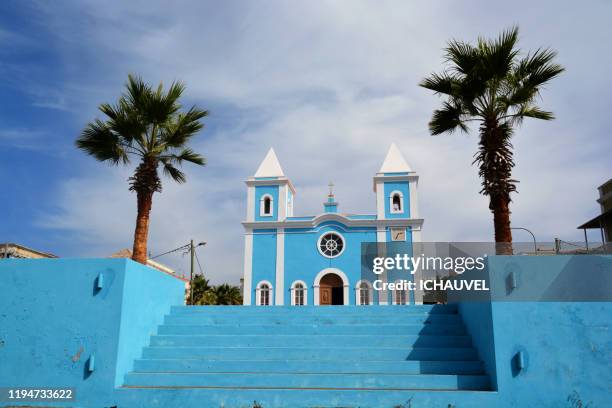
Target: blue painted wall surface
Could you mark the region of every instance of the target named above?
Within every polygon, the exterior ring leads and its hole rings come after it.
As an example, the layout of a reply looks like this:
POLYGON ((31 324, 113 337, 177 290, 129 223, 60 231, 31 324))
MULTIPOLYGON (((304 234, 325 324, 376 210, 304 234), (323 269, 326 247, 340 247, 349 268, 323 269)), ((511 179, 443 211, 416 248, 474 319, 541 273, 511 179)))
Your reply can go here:
POLYGON ((183 304, 185 296, 185 287, 183 282, 171 276, 151 269, 135 262, 127 261, 126 266, 121 306, 121 320, 120 324, 115 385, 119 386, 123 383, 124 375, 133 368, 133 359, 140 357, 142 346, 148 342, 151 334, 155 332, 157 326, 162 322, 164 314, 168 312, 170 306, 183 304))
POLYGON ((136 355, 147 341, 148 336, 172 305, 183 304, 184 284, 179 280, 124 259, 51 259, 47 260, 0 260, 0 386, 76 387, 77 402, 64 405, 89 406, 115 406, 114 389, 118 375, 122 379, 126 369, 130 368, 132 356, 136 355), (95 353, 95 371, 89 374, 85 369, 87 360, 95 353), (96 280, 100 273, 104 274, 103 289, 95 290, 96 280), (144 280, 150 281, 142 286, 137 286, 144 280))
MULTIPOLYGON (((277 238, 275 229, 262 230, 253 230, 253 243, 252 278, 252 305, 256 305, 256 299, 255 295, 257 285, 260 281, 267 280, 275 287, 276 283, 276 262, 277 238)), ((273 289, 272 294, 275 293, 273 289)))
POLYGON ((401 181, 399 182, 384 182, 384 194, 385 216, 387 218, 409 218, 410 216, 409 181, 401 181), (403 197, 403 205, 401 213, 391 213, 390 202, 391 193, 396 190, 402 193, 403 197))
POLYGON ((279 196, 279 186, 255 186, 255 221, 274 221, 278 220, 279 196), (272 216, 261 216, 260 208, 262 204, 262 197, 267 194, 271 195, 273 199, 273 212, 272 216))
MULTIPOLYGON (((492 277, 491 284, 494 301, 490 302, 485 299, 460 303, 460 311, 487 370, 497 386, 501 401, 499 406, 518 407, 534 406, 549 407, 575 407, 567 399, 581 400, 584 406, 600 407, 607 406, 610 401, 612 335, 610 331, 610 322, 612 318, 612 302, 581 302, 521 301, 521 293, 544 298, 552 296, 560 289, 566 291, 568 287, 558 285, 559 280, 552 277, 569 273, 588 283, 595 292, 603 282, 585 278, 588 274, 596 272, 612 275, 612 256, 581 256, 497 256, 489 257, 485 273, 464 275, 469 278, 492 277), (520 275, 519 286, 511 293, 506 294, 505 279, 510 270, 520 275), (518 370, 512 359, 519 350, 523 352, 527 366, 524 370, 518 370)), ((556 293, 565 296, 569 293, 556 293)))
POLYGON ((326 222, 313 229, 285 229, 285 293, 286 303, 290 304, 290 292, 291 284, 296 280, 304 280, 308 286, 308 305, 314 304, 314 295, 312 287, 316 275, 322 270, 328 268, 337 268, 344 272, 349 280, 349 304, 355 304, 355 285, 361 278, 361 242, 376 242, 376 229, 367 227, 349 228, 338 222, 326 222), (317 248, 317 243, 320 236, 331 231, 335 231, 342 235, 345 241, 345 248, 343 253, 335 258, 327 258, 322 255, 317 248))

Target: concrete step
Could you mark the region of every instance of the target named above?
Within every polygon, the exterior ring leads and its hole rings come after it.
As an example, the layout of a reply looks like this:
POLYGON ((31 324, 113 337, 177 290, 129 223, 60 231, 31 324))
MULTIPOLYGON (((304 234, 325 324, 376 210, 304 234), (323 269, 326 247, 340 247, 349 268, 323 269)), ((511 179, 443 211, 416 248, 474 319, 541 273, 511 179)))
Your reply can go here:
POLYGON ((360 373, 413 374, 483 374, 483 367, 480 361, 376 361, 348 361, 340 359, 333 361, 296 360, 290 361, 285 360, 281 361, 259 360, 248 359, 244 360, 229 360, 221 361, 194 359, 139 359, 134 362, 134 372, 189 372, 212 373, 284 373, 290 375, 297 373, 360 373))
POLYGON ((296 374, 289 375, 264 373, 250 374, 233 373, 229 374, 205 373, 129 373, 125 379, 125 386, 203 387, 262 388, 288 388, 311 389, 385 389, 389 390, 406 389, 453 390, 485 390, 489 388, 489 382, 487 376, 481 375, 439 375, 421 374, 417 375, 401 374, 296 374))
POLYGON ((324 348, 316 347, 144 347, 142 357, 146 359, 179 359, 184 358, 191 359, 195 358, 211 360, 244 360, 248 359, 265 360, 336 360, 341 359, 347 361, 366 361, 370 360, 389 361, 418 360, 441 361, 477 360, 477 354, 473 348, 429 348, 419 347, 411 348, 407 347, 397 348, 361 347, 343 347, 337 346, 324 348))
POLYGON ((165 316, 164 324, 173 325, 188 324, 245 325, 295 324, 323 324, 330 325, 353 324, 421 324, 431 323, 450 324, 462 324, 461 317, 456 314, 429 314, 425 313, 417 314, 392 314, 387 316, 351 314, 330 314, 326 315, 304 314, 298 312, 285 315, 263 313, 250 316, 237 316, 200 313, 178 313, 165 316))
POLYGON ((414 407, 462 407, 479 408, 500 407, 500 400, 498 392, 465 390, 459 391, 402 390, 350 390, 346 389, 320 390, 286 389, 212 388, 167 388, 162 386, 153 388, 146 387, 118 388, 117 393, 118 397, 117 406, 133 408, 203 407, 252 408, 257 406, 265 408, 329 408, 348 407, 371 408, 414 407))
POLYGON ((214 335, 265 334, 275 335, 280 334, 311 335, 320 334, 330 335, 335 334, 358 334, 369 335, 373 334, 386 335, 414 335, 418 334, 427 335, 468 335, 463 324, 369 324, 337 325, 315 324, 303 325, 299 324, 291 325, 286 324, 266 325, 236 324, 218 325, 214 324, 172 325, 166 324, 158 327, 158 334, 163 335, 192 335, 203 334, 214 335))
POLYGON ((257 335, 246 334, 242 335, 156 335, 151 337, 150 346, 175 346, 222 347, 238 347, 242 346, 257 347, 290 347, 298 345, 307 345, 311 347, 332 347, 336 345, 351 347, 370 345, 377 347, 448 347, 459 348, 472 346, 471 337, 464 335, 455 336, 419 335, 378 335, 374 334, 364 335, 307 335, 285 334, 273 335, 265 334, 257 335))
POLYGON ((199 313, 216 314, 247 315, 254 314, 258 315, 263 313, 270 314, 295 314, 293 313, 324 315, 355 313, 362 315, 372 314, 376 315, 415 314, 423 313, 436 314, 457 314, 457 305, 385 305, 351 306, 347 305, 333 306, 310 306, 173 306, 171 309, 171 314, 199 313))

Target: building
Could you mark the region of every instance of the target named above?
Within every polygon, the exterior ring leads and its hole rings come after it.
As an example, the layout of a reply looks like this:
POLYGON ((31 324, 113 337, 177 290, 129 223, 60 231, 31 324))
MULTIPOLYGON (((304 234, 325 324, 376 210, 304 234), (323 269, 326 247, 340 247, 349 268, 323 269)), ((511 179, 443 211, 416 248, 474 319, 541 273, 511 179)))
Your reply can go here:
POLYGON ((0 259, 12 258, 31 259, 58 258, 53 254, 39 251, 18 244, 12 243, 0 243, 0 259))
MULTIPOLYGON (((395 144, 390 147, 381 167, 373 179, 376 214, 354 214, 342 213, 332 189, 323 205, 323 212, 317 215, 299 216, 294 214, 296 191, 291 181, 284 173, 273 149, 269 151, 253 176, 247 179, 247 217, 243 224, 245 231, 244 286, 244 305, 259 305, 399 304, 423 301, 418 294, 397 291, 390 294, 373 290, 374 275, 369 276, 362 266, 361 255, 362 243, 401 242, 408 244, 419 241, 423 222, 418 213, 418 175, 410 167, 395 144)), ((392 278, 383 274, 380 279, 384 281, 392 278)))
POLYGON ((600 206, 600 214, 576 228, 583 229, 585 234, 585 240, 588 250, 588 241, 586 231, 588 229, 599 229, 601 233, 601 237, 604 248, 610 245, 612 241, 612 179, 610 179, 606 182, 598 187, 599 197, 597 200, 600 206))

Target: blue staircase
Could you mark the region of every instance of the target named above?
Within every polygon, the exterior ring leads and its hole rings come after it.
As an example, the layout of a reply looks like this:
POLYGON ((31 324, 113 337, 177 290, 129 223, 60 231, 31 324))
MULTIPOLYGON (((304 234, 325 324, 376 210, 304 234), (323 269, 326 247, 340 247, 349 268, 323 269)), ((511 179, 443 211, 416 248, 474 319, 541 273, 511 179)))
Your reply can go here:
MULTIPOLYGON (((329 406, 324 393, 345 396, 338 406, 351 406, 351 392, 366 392, 370 395, 392 392, 399 396, 416 391, 440 392, 473 391, 480 392, 490 390, 490 383, 459 314, 453 305, 414 305, 410 306, 245 307, 241 306, 194 306, 174 307, 142 353, 142 358, 135 361, 133 371, 126 375, 123 387, 124 392, 140 390, 175 390, 173 397, 178 404, 177 392, 194 392, 216 406, 258 406, 245 404, 259 396, 268 402, 260 406, 329 406), (240 405, 231 401, 242 401, 240 405)), ((163 407, 162 401, 167 393, 154 396, 163 407)), ((361 401, 358 406, 369 406, 361 401)))

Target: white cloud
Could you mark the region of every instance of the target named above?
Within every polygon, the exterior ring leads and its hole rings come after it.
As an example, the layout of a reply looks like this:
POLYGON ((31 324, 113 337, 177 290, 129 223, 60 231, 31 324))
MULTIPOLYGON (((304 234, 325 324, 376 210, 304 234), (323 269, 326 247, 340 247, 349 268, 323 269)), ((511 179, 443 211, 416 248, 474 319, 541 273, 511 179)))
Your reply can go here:
MULTIPOLYGON (((240 2, 221 7, 218 3, 180 2, 173 8, 159 2, 86 3, 62 9, 47 8, 48 24, 63 46, 66 63, 93 63, 87 75, 76 74, 69 81, 69 105, 83 107, 83 120, 90 119, 92 110, 98 103, 116 98, 127 72, 139 72, 149 81, 181 79, 186 82, 188 100, 213 109, 210 130, 205 130, 196 147, 210 159, 206 169, 189 169, 189 183, 179 186, 166 181, 164 192, 154 199, 151 240, 154 251, 163 251, 184 243, 191 237, 208 241, 203 257, 213 281, 237 281, 241 273, 245 188, 241 181, 254 172, 269 146, 274 146, 287 175, 292 178, 298 190, 297 213, 319 213, 329 180, 334 182, 342 212, 375 212, 371 178, 380 165, 390 142, 396 141, 415 170, 421 174, 420 208, 425 220, 425 240, 489 240, 492 236, 492 220, 485 197, 477 195, 480 188, 476 170, 471 164, 477 136, 428 136, 426 124, 438 100, 415 85, 424 75, 441 69, 441 47, 452 36, 471 40, 481 33, 493 34, 518 20, 527 46, 552 45, 563 51, 562 59, 584 75, 578 85, 576 71, 553 83, 544 94, 544 105, 558 112, 557 122, 525 125, 515 137, 519 191, 512 206, 514 225, 532 228, 539 239, 549 241, 556 236, 578 238, 575 226, 597 211, 593 189, 610 175, 612 163, 601 153, 612 147, 600 129, 609 129, 607 118, 576 115, 575 88, 593 89, 593 83, 604 80, 610 85, 608 76, 597 68, 590 77, 576 56, 600 58, 597 47, 585 49, 575 38, 582 31, 560 32, 556 20, 517 15, 515 11, 488 13, 469 3, 465 10, 444 2, 240 2), (69 31, 63 25, 66 19, 84 21, 69 31)), ((50 227, 75 231, 88 243, 90 254, 102 254, 131 245, 135 200, 126 190, 127 171, 108 172, 102 167, 64 182, 57 195, 59 211, 51 216, 43 216, 41 222, 50 227)), ((601 14, 583 7, 566 13, 601 14)), ((186 263, 181 259, 170 261, 184 269, 186 263)), ((595 24, 586 23, 591 36, 595 24)))

